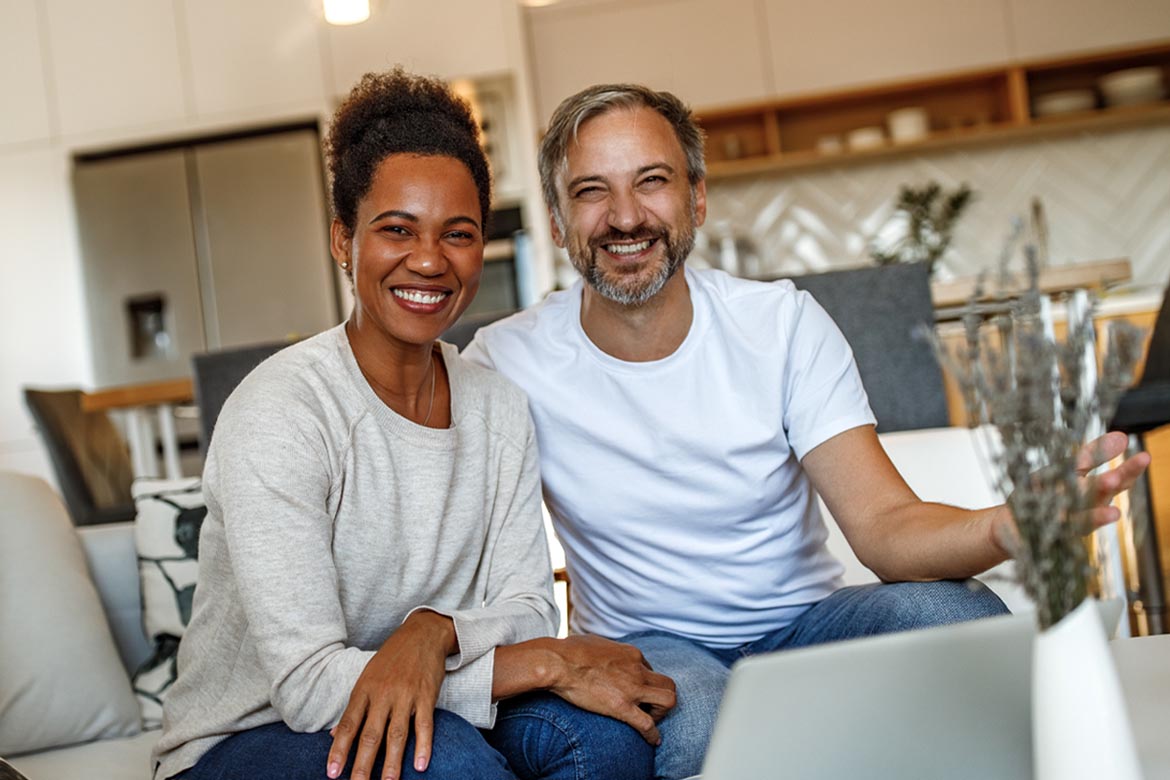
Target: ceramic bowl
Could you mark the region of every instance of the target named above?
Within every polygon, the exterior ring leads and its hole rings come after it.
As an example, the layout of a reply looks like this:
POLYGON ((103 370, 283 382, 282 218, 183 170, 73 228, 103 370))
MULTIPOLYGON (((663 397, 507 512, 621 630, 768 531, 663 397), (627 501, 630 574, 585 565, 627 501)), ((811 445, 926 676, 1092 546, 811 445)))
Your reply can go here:
POLYGON ((1040 95, 1035 98, 1033 109, 1036 116, 1041 117, 1080 112, 1094 109, 1096 105, 1096 97, 1093 91, 1089 89, 1073 89, 1053 92, 1040 95))
POLYGON ((1116 71, 1101 77, 1097 82, 1108 106, 1132 105, 1153 102, 1161 99, 1164 93, 1163 76, 1161 68, 1154 66, 1147 66, 1116 71))

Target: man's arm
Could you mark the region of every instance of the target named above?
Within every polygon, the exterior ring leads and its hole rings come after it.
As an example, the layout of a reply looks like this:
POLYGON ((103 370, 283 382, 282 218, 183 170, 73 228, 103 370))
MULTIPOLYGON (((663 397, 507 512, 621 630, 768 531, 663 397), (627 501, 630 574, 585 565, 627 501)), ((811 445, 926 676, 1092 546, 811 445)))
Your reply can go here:
MULTIPOLYGON (((1015 530, 1011 514, 1004 504, 979 511, 920 501, 891 463, 872 426, 862 426, 840 433, 812 449, 801 462, 812 483, 825 502, 861 562, 885 581, 924 581, 942 579, 960 579, 973 576, 1007 559, 1015 530)), ((1139 453, 1116 468, 1094 478, 1087 488, 1093 494, 1092 520, 1095 528, 1117 520, 1120 513, 1109 505, 1115 495, 1129 488, 1149 464, 1149 454, 1139 453)), ((1083 449, 1077 466, 1082 476, 1125 451, 1126 437, 1114 432, 1083 449)))

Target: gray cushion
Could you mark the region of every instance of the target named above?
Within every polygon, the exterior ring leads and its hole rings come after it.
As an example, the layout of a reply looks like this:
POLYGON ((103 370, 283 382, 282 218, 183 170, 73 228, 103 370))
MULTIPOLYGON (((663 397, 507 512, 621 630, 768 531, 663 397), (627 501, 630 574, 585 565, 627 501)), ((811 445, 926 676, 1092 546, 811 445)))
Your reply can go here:
POLYGON ((9 755, 101 738, 135 735, 140 729, 139 709, 126 672, 121 662, 78 539, 61 501, 42 480, 0 471, 0 707, 0 754, 9 755))

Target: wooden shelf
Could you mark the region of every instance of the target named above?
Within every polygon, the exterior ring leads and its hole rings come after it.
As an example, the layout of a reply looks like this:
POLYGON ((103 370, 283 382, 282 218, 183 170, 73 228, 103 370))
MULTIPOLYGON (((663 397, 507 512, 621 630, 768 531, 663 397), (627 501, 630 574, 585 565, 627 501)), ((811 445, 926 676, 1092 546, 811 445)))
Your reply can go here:
POLYGON ((1170 121, 1170 95, 1155 103, 1122 107, 1104 107, 1098 97, 1097 108, 1090 111, 1039 118, 1032 115, 1032 104, 1037 96, 1058 90, 1094 88, 1097 80, 1106 73, 1125 68, 1153 65, 1163 68, 1165 86, 1170 87, 1170 42, 1136 49, 1093 53, 1081 57, 1026 63, 862 89, 804 96, 780 101, 758 103, 698 115, 707 135, 708 178, 716 179, 845 164, 935 150, 1097 129, 1170 121), (819 138, 838 137, 844 145, 847 132, 866 126, 884 127, 888 113, 907 106, 921 106, 928 114, 931 132, 923 138, 909 143, 887 143, 874 148, 826 153, 817 149, 819 138))

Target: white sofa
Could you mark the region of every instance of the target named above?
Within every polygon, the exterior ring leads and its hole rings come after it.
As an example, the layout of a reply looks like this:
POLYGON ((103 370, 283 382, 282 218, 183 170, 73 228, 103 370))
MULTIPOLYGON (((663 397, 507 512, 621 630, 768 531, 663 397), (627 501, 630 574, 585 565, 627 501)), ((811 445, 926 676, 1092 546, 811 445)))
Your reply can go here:
MULTIPOLYGON (((920 497, 973 508, 994 504, 998 498, 991 487, 987 435, 962 429, 952 428, 882 435, 887 452, 920 497)), ((132 522, 76 529, 126 676, 124 686, 130 686, 129 674, 151 651, 143 632, 133 526, 132 522)), ((102 739, 78 745, 7 757, 30 780, 82 777, 88 780, 144 780, 150 776, 149 754, 159 732, 147 731, 126 737, 102 739)), ((875 576, 859 563, 834 522, 830 522, 830 548, 846 565, 846 583, 855 585, 876 580, 875 576)), ((1030 608, 1018 588, 1000 577, 984 578, 1013 611, 1030 608)), ((0 474, 0 501, 7 500, 4 491, 9 475, 0 474)), ((553 560, 564 560, 554 540, 553 560)), ((11 641, 0 626, 0 643, 11 641)), ((61 521, 65 509, 58 504, 61 521)))
MULTIPOLYGON (((152 651, 143 631, 133 522, 73 529, 63 506, 42 481, 0 472, 0 527, 7 550, 0 552, 8 577, 17 578, 15 570, 26 565, 34 574, 20 573, 18 588, 6 576, 3 621, 19 622, 33 616, 18 614, 28 604, 47 611, 38 621, 19 630, 0 624, 0 657, 15 670, 38 662, 37 651, 20 659, 10 644, 27 632, 56 631, 77 655, 72 659, 47 646, 39 652, 47 680, 24 681, 23 688, 51 700, 30 711, 9 688, 14 680, 0 681, 0 716, 15 719, 51 713, 48 731, 58 735, 43 738, 69 741, 56 727, 71 714, 86 712, 73 726, 81 736, 108 734, 127 735, 3 757, 30 780, 83 777, 95 779, 145 780, 151 776, 149 756, 159 732, 141 730, 130 679, 133 671, 152 651), (104 696, 116 701, 107 712, 94 716, 93 696, 104 696), (77 697, 79 704, 59 700, 62 694, 77 697), (47 548, 55 560, 36 560, 47 548), (60 686, 62 676, 69 678, 72 669, 78 678, 60 686), (3 559, 3 555, 20 556, 17 561, 3 559), (19 603, 12 599, 20 589, 19 603)), ((13 722, 0 728, 9 741, 21 725, 13 722)))

